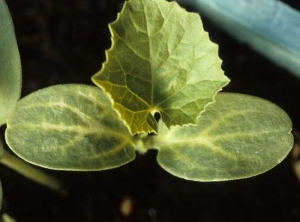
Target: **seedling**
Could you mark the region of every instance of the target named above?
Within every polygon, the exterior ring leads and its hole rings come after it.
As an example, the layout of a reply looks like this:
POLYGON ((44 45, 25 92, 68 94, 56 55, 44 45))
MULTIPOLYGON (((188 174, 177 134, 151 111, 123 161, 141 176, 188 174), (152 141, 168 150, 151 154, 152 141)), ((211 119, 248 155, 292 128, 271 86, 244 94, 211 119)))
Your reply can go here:
POLYGON ((293 139, 291 132, 292 125, 290 119, 284 111, 272 103, 256 97, 233 93, 218 93, 229 81, 221 69, 221 61, 218 56, 218 46, 210 41, 208 35, 203 29, 199 15, 187 12, 174 2, 170 3, 163 0, 128 0, 116 21, 109 25, 112 36, 112 46, 106 53, 107 60, 100 71, 91 78, 99 88, 85 85, 73 84, 52 86, 35 92, 20 100, 13 112, 8 118, 5 137, 8 145, 18 156, 31 163, 47 168, 59 170, 92 171, 118 167, 135 159, 136 152, 145 153, 150 149, 158 149, 157 162, 171 174, 185 179, 197 181, 219 181, 246 178, 262 173, 272 168, 284 159, 292 147, 293 139))

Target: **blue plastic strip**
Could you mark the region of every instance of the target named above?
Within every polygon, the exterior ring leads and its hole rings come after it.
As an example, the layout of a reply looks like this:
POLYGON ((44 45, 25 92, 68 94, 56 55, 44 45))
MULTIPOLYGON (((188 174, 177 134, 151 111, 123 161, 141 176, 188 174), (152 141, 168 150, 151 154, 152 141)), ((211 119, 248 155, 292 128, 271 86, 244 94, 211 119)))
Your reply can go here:
POLYGON ((179 3, 191 5, 202 14, 210 18, 218 25, 232 35, 242 41, 249 44, 258 51, 278 64, 300 77, 300 13, 296 10, 281 2, 276 0, 177 0, 179 3))

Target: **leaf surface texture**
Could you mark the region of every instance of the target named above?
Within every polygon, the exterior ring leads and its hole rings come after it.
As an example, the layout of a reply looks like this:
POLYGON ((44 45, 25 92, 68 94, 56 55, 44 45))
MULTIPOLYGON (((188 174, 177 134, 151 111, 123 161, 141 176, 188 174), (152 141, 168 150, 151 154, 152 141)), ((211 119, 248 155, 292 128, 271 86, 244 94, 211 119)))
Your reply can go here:
POLYGON ((70 84, 64 85, 54 86, 37 91, 29 95, 18 102, 15 112, 8 120, 7 124, 6 137, 7 143, 16 154, 25 160, 34 164, 48 168, 66 170, 99 170, 108 169, 124 165, 135 158, 134 145, 132 141, 132 137, 123 122, 112 108, 111 102, 107 95, 101 90, 95 87, 83 85, 70 84))
POLYGON ((272 168, 283 160, 291 149, 293 142, 293 137, 291 133, 292 125, 290 120, 286 113, 278 107, 272 103, 262 99, 250 96, 240 94, 220 93, 216 97, 216 102, 210 105, 198 120, 198 124, 195 126, 171 127, 170 131, 163 123, 160 123, 159 132, 161 138, 157 143, 159 147, 158 162, 162 167, 172 174, 189 180, 202 181, 217 181, 230 180, 250 177, 264 172, 272 168))
POLYGON ((207 104, 213 101, 216 93, 229 82, 221 69, 221 61, 218 56, 218 47, 209 40, 209 36, 203 29, 199 15, 187 12, 174 2, 170 3, 163 0, 131 0, 126 2, 122 11, 118 16, 117 20, 109 25, 112 36, 112 46, 106 53, 107 60, 100 71, 92 77, 93 82, 109 93, 114 102, 114 106, 128 126, 132 134, 143 132, 157 132, 157 124, 153 116, 155 112, 159 112, 164 122, 167 126, 195 123, 197 118, 205 108, 207 104))

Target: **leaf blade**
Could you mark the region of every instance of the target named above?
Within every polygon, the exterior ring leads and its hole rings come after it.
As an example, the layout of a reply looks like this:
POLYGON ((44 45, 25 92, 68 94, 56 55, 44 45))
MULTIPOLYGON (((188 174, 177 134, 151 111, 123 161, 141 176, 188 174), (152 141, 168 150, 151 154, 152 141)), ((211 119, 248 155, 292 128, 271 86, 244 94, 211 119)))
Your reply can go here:
POLYGON ((4 0, 0 0, 0 63, 0 126, 6 123, 7 118, 14 108, 17 102, 20 97, 21 89, 21 67, 19 54, 14 31, 13 24, 8 8, 4 0))
POLYGON ((157 132, 157 124, 152 114, 159 111, 168 127, 172 125, 182 125, 192 123, 196 123, 196 119, 205 108, 208 103, 212 102, 217 92, 229 82, 221 70, 221 61, 218 57, 218 48, 215 44, 211 43, 207 34, 202 28, 202 24, 199 15, 187 12, 178 6, 176 2, 171 3, 161 0, 132 0, 125 3, 123 10, 118 16, 117 20, 109 25, 112 36, 112 46, 106 53, 107 60, 103 65, 102 69, 92 77, 93 82, 110 94, 114 102, 114 106, 119 112, 133 134, 141 132, 157 132), (137 125, 138 120, 143 122, 142 126, 137 125))
POLYGON ((135 153, 131 136, 121 120, 112 108, 112 105, 108 97, 100 90, 95 87, 81 85, 70 84, 49 87, 33 93, 19 101, 15 112, 8 120, 6 134, 7 143, 16 154, 27 161, 40 166, 53 169, 66 170, 100 170, 114 168, 125 164, 131 161, 135 158, 135 153))
POLYGON ((166 127, 161 124, 160 131, 164 136, 159 140, 162 144, 159 151, 157 159, 159 164, 166 170, 172 174, 189 180, 202 181, 219 181, 246 178, 262 173, 272 168, 284 159, 292 147, 293 141, 293 137, 290 132, 292 127, 291 121, 285 112, 275 105, 267 101, 255 97, 238 94, 220 93, 216 98, 216 102, 208 107, 207 109, 199 119, 196 126, 173 127, 169 132, 166 127))

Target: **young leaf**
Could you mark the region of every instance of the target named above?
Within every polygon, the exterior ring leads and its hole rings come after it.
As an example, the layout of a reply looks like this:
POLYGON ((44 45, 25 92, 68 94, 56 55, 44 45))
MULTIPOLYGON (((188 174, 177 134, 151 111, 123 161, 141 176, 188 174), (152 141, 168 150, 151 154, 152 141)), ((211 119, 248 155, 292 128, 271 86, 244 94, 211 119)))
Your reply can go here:
POLYGON ((213 101, 216 93, 229 82, 221 69, 221 61, 218 57, 218 47, 209 40, 209 36, 203 29, 199 15, 187 12, 174 2, 170 3, 164 0, 130 0, 124 4, 124 8, 118 16, 117 20, 109 25, 112 36, 112 46, 106 53, 107 60, 103 65, 102 70, 92 77, 93 82, 110 94, 114 102, 114 108, 119 112, 133 134, 140 132, 157 132, 157 124, 152 114, 159 111, 163 120, 167 126, 195 123, 197 118, 205 108, 207 104, 213 101))
POLYGON ((219 181, 237 179, 249 177, 262 173, 270 169, 282 161, 286 156, 290 150, 293 144, 293 137, 290 131, 292 127, 290 119, 285 112, 275 105, 270 102, 255 97, 239 94, 221 93, 216 96, 216 102, 210 105, 198 120, 198 124, 194 126, 172 127, 169 131, 162 122, 159 126, 159 136, 157 136, 159 146, 158 163, 166 170, 172 174, 189 180, 202 181, 219 181))
POLYGON ((107 95, 97 88, 92 86, 70 84, 54 86, 37 91, 22 99, 18 102, 15 112, 8 118, 6 134, 6 140, 11 149, 19 156, 27 161, 40 166, 48 168, 66 170, 99 170, 113 168, 127 163, 135 158, 135 152, 132 137, 123 122, 112 108, 112 105, 107 95))
POLYGON ((5 4, 4 0, 0 0, 0 126, 6 123, 7 118, 14 108, 20 96, 21 88, 21 68, 19 54, 16 41, 15 36, 12 20, 8 9, 6 4, 5 4))

